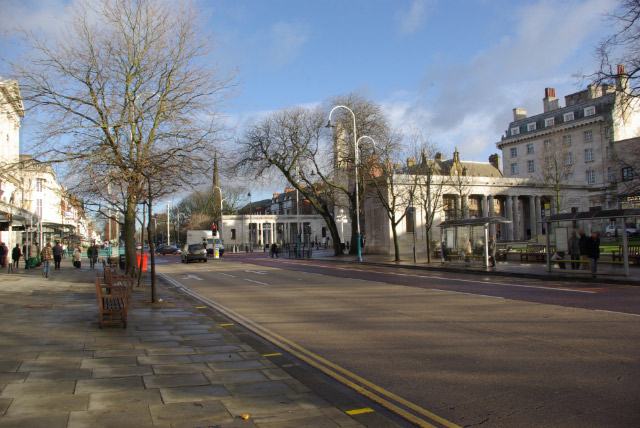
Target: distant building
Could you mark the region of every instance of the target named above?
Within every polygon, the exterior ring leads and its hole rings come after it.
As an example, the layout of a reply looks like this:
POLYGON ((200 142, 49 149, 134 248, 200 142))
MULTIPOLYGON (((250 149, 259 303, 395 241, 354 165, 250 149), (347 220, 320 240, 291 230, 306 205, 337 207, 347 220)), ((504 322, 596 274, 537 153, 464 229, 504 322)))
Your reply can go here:
MULTIPOLYGON (((612 85, 589 85, 585 90, 565 96, 565 105, 561 106, 553 88, 546 88, 542 113, 528 117, 525 109, 517 108, 513 110, 513 120, 496 146, 502 151, 505 177, 522 178, 541 181, 541 173, 550 162, 557 161, 566 174, 566 184, 585 186, 589 194, 589 207, 614 208, 617 204, 615 186, 617 181, 612 160, 612 151, 616 142, 638 136, 640 129, 640 117, 635 109, 626 102, 628 87, 623 66, 618 66, 618 73, 622 76, 612 85)), ((571 204, 561 207, 561 211, 567 211, 575 207, 571 204)), ((639 151, 640 147, 634 139, 632 150, 639 151)))

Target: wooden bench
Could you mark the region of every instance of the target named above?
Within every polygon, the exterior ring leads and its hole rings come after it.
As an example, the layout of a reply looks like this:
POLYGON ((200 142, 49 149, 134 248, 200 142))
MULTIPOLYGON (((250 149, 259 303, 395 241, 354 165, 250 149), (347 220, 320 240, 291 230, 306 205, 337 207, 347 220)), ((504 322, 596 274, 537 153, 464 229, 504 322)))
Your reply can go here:
POLYGON ((125 288, 118 286, 113 287, 103 282, 97 277, 94 282, 95 284, 99 309, 99 327, 101 328, 106 324, 123 324, 124 329, 127 325, 127 310, 131 294, 127 292, 125 288))
POLYGON ((496 249, 495 260, 498 261, 507 261, 507 254, 510 248, 507 244, 497 243, 496 245, 496 249))
MULTIPOLYGON (((546 245, 538 244, 527 244, 526 249, 520 253, 520 261, 522 262, 524 261, 529 262, 531 258, 538 262, 545 262, 547 254, 546 253, 546 245)), ((551 253, 553 253, 555 249, 551 248, 551 253)))
MULTIPOLYGON (((640 264, 640 245, 628 245, 628 255, 629 263, 635 262, 635 264, 640 264)), ((612 250, 612 260, 614 261, 618 260, 623 261, 623 246, 619 246, 619 250, 612 250)))

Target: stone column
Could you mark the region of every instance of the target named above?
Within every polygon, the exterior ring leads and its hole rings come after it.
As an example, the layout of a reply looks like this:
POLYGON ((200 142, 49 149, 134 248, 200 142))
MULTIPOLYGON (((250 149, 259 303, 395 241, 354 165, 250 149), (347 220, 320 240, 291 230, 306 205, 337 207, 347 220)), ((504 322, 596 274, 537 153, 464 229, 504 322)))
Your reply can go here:
POLYGON ((530 224, 531 238, 533 238, 536 234, 537 228, 537 224, 535 212, 535 197, 533 196, 529 196, 529 212, 530 224))
POLYGON ((461 201, 460 196, 456 195, 454 196, 455 200, 455 218, 458 219, 462 218, 461 215, 461 201))
MULTIPOLYGON (((487 205, 488 203, 488 216, 492 218, 495 214, 494 209, 494 204, 495 204, 493 196, 488 196, 487 205)), ((490 224, 489 227, 489 233, 495 237, 496 234, 495 229, 495 224, 490 224)))
POLYGON ((465 219, 470 217, 469 205, 469 201, 470 199, 468 195, 463 195, 462 198, 463 214, 463 218, 465 218, 465 219))
MULTIPOLYGON (((505 200, 506 216, 507 220, 509 220, 513 221, 513 198, 510 196, 505 196, 505 200)), ((508 223, 507 226, 507 234, 506 239, 509 240, 513 240, 513 236, 514 224, 512 223, 508 223)))
POLYGON ((518 196, 513 196, 513 240, 520 240, 521 238, 520 216, 519 209, 519 200, 518 196))
POLYGON ((535 205, 536 227, 536 234, 538 235, 542 235, 542 229, 541 202, 541 197, 536 195, 535 200, 535 205))
POLYGON ((488 217, 488 199, 487 195, 483 195, 482 198, 482 208, 481 217, 488 217))

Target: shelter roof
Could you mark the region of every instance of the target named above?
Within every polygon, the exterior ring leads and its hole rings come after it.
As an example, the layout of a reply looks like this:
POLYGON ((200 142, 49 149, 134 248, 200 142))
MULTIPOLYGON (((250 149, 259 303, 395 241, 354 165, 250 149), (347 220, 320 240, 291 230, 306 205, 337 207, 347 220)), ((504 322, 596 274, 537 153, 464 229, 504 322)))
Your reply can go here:
POLYGON ((546 223, 562 221, 573 221, 597 219, 608 219, 617 218, 636 217, 640 217, 640 208, 631 208, 627 209, 618 209, 598 210, 582 212, 554 214, 543 218, 542 222, 546 223))

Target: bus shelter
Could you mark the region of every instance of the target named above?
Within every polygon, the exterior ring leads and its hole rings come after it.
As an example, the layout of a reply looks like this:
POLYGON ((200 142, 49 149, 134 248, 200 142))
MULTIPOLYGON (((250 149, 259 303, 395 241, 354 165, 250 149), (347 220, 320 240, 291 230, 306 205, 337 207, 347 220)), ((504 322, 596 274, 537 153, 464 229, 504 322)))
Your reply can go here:
POLYGON ((439 225, 441 233, 440 239, 441 245, 441 259, 444 264, 445 258, 445 252, 454 250, 464 248, 468 240, 472 242, 473 253, 477 255, 477 250, 480 249, 482 254, 485 268, 489 266, 488 238, 489 234, 489 225, 494 224, 507 223, 511 223, 511 221, 499 216, 449 220, 443 222, 439 225))
MULTIPOLYGON (((553 233, 555 240, 556 251, 568 251, 569 229, 575 229, 577 222, 589 222, 593 225, 593 221, 604 220, 616 222, 618 219, 622 219, 622 258, 624 265, 624 276, 629 276, 628 240, 627 233, 627 223, 630 219, 637 220, 640 216, 640 208, 630 208, 626 209, 619 209, 597 210, 582 212, 556 214, 543 218, 541 222, 549 224, 547 226, 556 225, 555 229, 553 233), (570 222, 572 227, 562 227, 563 222, 565 224, 570 222)), ((546 248, 547 254, 550 254, 551 244, 551 234, 547 232, 546 239, 546 248)), ((602 235, 601 225, 594 228, 588 228, 593 231, 598 232, 602 235)), ((549 273, 551 270, 551 257, 547 257, 547 266, 549 273)), ((546 230, 551 230, 548 226, 546 230)))

